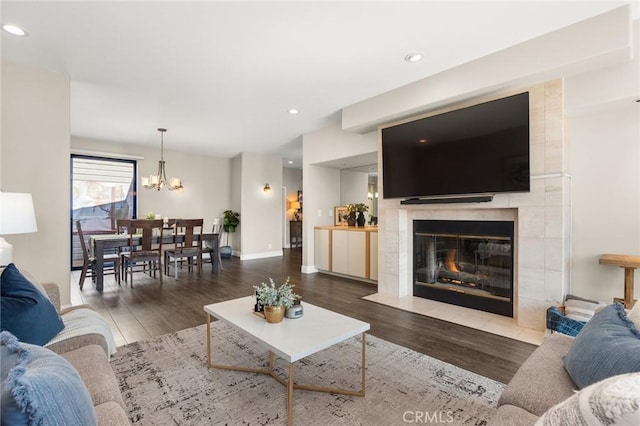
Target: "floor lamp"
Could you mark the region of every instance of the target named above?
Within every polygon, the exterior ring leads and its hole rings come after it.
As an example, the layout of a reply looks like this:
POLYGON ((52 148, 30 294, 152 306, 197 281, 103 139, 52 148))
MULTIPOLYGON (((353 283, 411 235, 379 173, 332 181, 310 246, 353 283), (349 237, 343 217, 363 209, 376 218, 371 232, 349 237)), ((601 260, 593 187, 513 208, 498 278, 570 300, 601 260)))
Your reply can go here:
POLYGON ((18 193, 0 192, 0 267, 4 267, 13 262, 13 247, 1 236, 13 234, 19 234, 37 232, 37 227, 32 197, 30 193, 18 193))

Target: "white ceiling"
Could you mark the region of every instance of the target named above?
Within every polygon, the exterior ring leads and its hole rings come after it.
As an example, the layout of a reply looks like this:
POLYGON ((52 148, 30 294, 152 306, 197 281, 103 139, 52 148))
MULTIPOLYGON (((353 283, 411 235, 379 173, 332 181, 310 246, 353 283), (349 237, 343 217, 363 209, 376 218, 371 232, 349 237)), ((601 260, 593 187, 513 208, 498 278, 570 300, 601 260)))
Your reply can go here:
POLYGON ((276 154, 295 161, 298 167, 302 156, 301 135, 339 122, 341 108, 617 7, 624 3, 583 1, 493 2, 470 1, 355 2, 253 2, 231 1, 97 2, 1 1, 1 22, 21 25, 30 35, 22 39, 2 32, 1 59, 69 73, 71 80, 71 132, 73 136, 152 146, 159 146, 158 126, 169 128, 165 138, 165 148, 230 158, 241 152, 276 154), (408 52, 423 52, 425 59, 412 64, 402 60, 408 52), (287 113, 292 107, 301 111, 296 116, 287 113))

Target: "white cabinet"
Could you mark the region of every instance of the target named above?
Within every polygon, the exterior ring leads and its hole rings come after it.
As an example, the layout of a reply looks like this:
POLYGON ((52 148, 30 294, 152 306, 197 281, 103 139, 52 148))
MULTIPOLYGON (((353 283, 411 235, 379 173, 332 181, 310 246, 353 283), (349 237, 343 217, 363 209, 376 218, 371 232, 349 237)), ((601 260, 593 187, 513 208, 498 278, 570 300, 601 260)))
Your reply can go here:
POLYGON ((330 271, 330 249, 329 245, 330 237, 330 230, 326 229, 315 229, 315 242, 314 246, 315 250, 315 265, 318 270, 330 271))
POLYGON ((378 272, 377 264, 378 250, 377 232, 375 229, 349 228, 338 226, 336 227, 319 227, 315 229, 315 266, 319 270, 370 280, 377 280, 378 272))
POLYGON ((332 267, 331 271, 342 274, 349 274, 349 234, 352 232, 339 230, 332 230, 331 263, 332 267))
POLYGON ((367 258, 366 243, 367 232, 361 232, 342 230, 334 230, 332 234, 332 272, 355 276, 357 277, 366 278, 366 262, 367 258))

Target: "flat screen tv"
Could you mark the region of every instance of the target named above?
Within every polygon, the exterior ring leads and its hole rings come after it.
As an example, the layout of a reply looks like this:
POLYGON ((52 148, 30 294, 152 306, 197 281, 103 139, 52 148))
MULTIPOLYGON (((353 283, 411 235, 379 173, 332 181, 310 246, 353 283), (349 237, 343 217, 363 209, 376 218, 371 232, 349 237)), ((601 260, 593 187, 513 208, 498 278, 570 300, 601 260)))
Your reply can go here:
POLYGON ((470 194, 487 194, 509 192, 526 192, 530 191, 529 162, 529 93, 515 95, 389 127, 382 129, 382 152, 383 198, 414 198, 470 194))

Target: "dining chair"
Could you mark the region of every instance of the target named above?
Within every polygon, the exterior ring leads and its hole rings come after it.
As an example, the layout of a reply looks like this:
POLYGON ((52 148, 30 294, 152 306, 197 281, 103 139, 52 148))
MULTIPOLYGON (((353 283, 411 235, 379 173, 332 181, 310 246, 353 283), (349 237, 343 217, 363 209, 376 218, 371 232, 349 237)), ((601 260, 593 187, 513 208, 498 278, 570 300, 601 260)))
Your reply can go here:
POLYGON ((177 219, 175 225, 176 237, 180 236, 180 242, 175 244, 174 249, 165 250, 164 254, 165 260, 165 274, 170 275, 170 267, 173 266, 174 270, 174 278, 178 279, 178 261, 187 260, 188 264, 188 272, 192 271, 193 266, 197 266, 199 275, 202 269, 202 245, 203 219, 177 219))
MULTIPOLYGON (((80 220, 76 220, 75 223, 78 236, 80 243, 83 256, 83 262, 79 284, 80 288, 82 291, 85 279, 89 276, 95 281, 95 271, 94 266, 96 263, 96 258, 90 254, 87 242, 85 239, 80 220), (89 269, 91 272, 89 275, 89 269)), ((119 254, 105 254, 103 257, 105 266, 104 273, 107 274, 111 274, 115 275, 116 281, 120 286, 120 267, 121 263, 119 254)))
POLYGON ((212 263, 212 272, 217 272, 223 269, 221 260, 220 247, 220 238, 223 226, 222 224, 214 224, 212 228, 212 232, 214 235, 213 239, 211 242, 208 240, 204 242, 202 250, 203 253, 203 263, 212 263), (218 266, 217 271, 213 266, 217 263, 214 262, 214 256, 217 261, 218 266), (208 260, 204 255, 206 254, 208 254, 208 260))
MULTIPOLYGON (((132 219, 126 218, 128 219, 116 219, 116 233, 124 235, 125 234, 129 235, 129 230, 132 219)), ((121 257, 121 266, 120 271, 121 275, 121 279, 125 279, 126 283, 126 260, 124 257, 124 253, 128 252, 129 248, 127 247, 119 247, 119 254, 121 257)))
POLYGON ((129 232, 129 227, 132 220, 133 219, 117 219, 116 222, 116 233, 119 234, 128 234, 129 232))
POLYGON ((155 278, 157 270, 159 273, 160 284, 162 284, 162 249, 163 223, 162 219, 155 220, 135 219, 130 222, 128 231, 129 237, 129 251, 122 254, 125 262, 125 268, 129 278, 131 279, 131 285, 133 288, 133 272, 147 272, 146 266, 149 265, 149 274, 155 278), (144 266, 142 270, 135 268, 141 265, 144 266), (157 243, 153 241, 157 239, 157 243))

